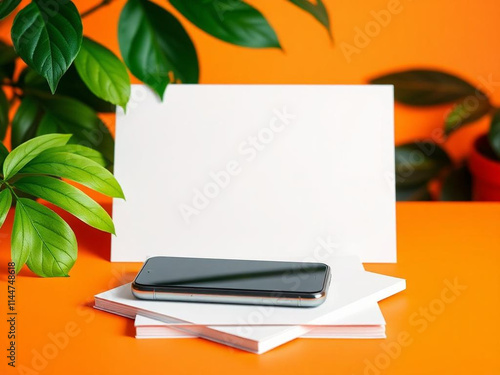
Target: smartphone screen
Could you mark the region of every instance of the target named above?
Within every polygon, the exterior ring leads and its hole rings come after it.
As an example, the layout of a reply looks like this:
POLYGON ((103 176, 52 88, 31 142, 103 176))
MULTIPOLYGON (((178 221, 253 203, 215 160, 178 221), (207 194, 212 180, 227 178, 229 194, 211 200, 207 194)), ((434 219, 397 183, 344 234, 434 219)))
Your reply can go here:
POLYGON ((291 262, 213 259, 170 257, 154 257, 147 260, 134 282, 139 286, 148 286, 160 289, 167 288, 195 289, 199 291, 216 289, 222 291, 242 291, 273 292, 306 294, 319 292, 324 289, 329 270, 327 265, 320 263, 291 262))

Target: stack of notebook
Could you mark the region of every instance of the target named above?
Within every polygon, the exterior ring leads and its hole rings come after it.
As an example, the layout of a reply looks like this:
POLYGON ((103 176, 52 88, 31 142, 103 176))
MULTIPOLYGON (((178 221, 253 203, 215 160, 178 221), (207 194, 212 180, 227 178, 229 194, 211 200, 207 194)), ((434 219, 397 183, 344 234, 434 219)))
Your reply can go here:
POLYGON ((379 308, 377 302, 405 289, 406 285, 405 280, 365 271, 357 258, 348 256, 338 256, 331 262, 332 278, 326 301, 320 306, 313 308, 303 308, 268 306, 215 304, 184 302, 150 301, 136 299, 132 293, 130 284, 126 284, 95 296, 95 308, 133 319, 135 319, 136 338, 192 338, 199 337, 255 353, 263 353, 297 338, 385 338, 385 321, 379 308))

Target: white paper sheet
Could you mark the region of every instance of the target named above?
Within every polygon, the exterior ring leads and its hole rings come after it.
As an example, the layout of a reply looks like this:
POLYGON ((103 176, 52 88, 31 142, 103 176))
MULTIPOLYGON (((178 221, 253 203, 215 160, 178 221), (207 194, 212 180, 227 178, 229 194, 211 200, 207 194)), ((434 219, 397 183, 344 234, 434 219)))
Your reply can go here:
POLYGON ((123 189, 127 200, 114 200, 113 213, 117 236, 112 239, 112 261, 143 261, 149 256, 160 255, 225 258, 286 260, 320 259, 315 256, 325 242, 334 243, 336 249, 359 255, 363 262, 396 262, 393 118, 393 86, 275 85, 169 85, 163 103, 147 88, 135 85, 126 115, 119 109, 116 122, 115 174, 123 189))

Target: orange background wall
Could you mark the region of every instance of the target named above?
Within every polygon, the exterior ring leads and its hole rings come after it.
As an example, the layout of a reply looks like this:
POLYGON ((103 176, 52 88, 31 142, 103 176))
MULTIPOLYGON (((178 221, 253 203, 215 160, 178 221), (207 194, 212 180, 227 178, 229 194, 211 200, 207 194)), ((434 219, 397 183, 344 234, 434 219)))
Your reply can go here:
MULTIPOLYGON (((219 41, 196 28, 180 16, 167 1, 155 1, 178 16, 196 44, 201 68, 200 83, 308 83, 353 84, 366 83, 369 78, 390 71, 414 67, 429 67, 443 69, 458 75, 479 86, 482 78, 500 82, 500 30, 498 24, 500 5, 497 0, 399 0, 399 14, 393 14, 391 20, 361 49, 359 54, 353 54, 349 62, 340 46, 353 45, 358 29, 364 29, 373 18, 373 12, 379 12, 398 0, 323 0, 331 16, 332 30, 335 40, 332 44, 324 28, 308 14, 284 0, 247 0, 264 14, 276 31, 285 51, 245 49, 219 41)), ((432 137, 434 129, 440 129, 448 106, 420 109, 396 105, 396 143, 417 139, 432 137)), ((84 33, 102 43, 119 55, 119 51, 116 31, 119 14, 126 0, 115 0, 112 4, 84 19, 84 33)), ((445 146, 456 159, 466 155, 473 137, 486 129, 487 120, 483 119, 479 124, 460 130, 449 139, 445 146)), ((3 39, 8 38, 12 16, 0 23, 0 34, 3 39)), ((74 0, 80 11, 85 11, 99 0, 74 0)), ((500 84, 492 94, 494 104, 500 102, 500 84)), ((112 128, 114 119, 106 117, 106 121, 112 128)))

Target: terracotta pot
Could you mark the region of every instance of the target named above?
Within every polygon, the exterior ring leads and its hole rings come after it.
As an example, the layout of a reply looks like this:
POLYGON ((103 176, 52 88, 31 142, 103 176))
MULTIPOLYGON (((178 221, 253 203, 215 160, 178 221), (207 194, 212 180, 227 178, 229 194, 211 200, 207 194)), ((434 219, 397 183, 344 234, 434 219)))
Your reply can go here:
POLYGON ((500 161, 496 158, 486 135, 482 135, 475 140, 471 154, 469 158, 469 166, 473 178, 472 195, 472 199, 478 201, 500 201, 500 161))

